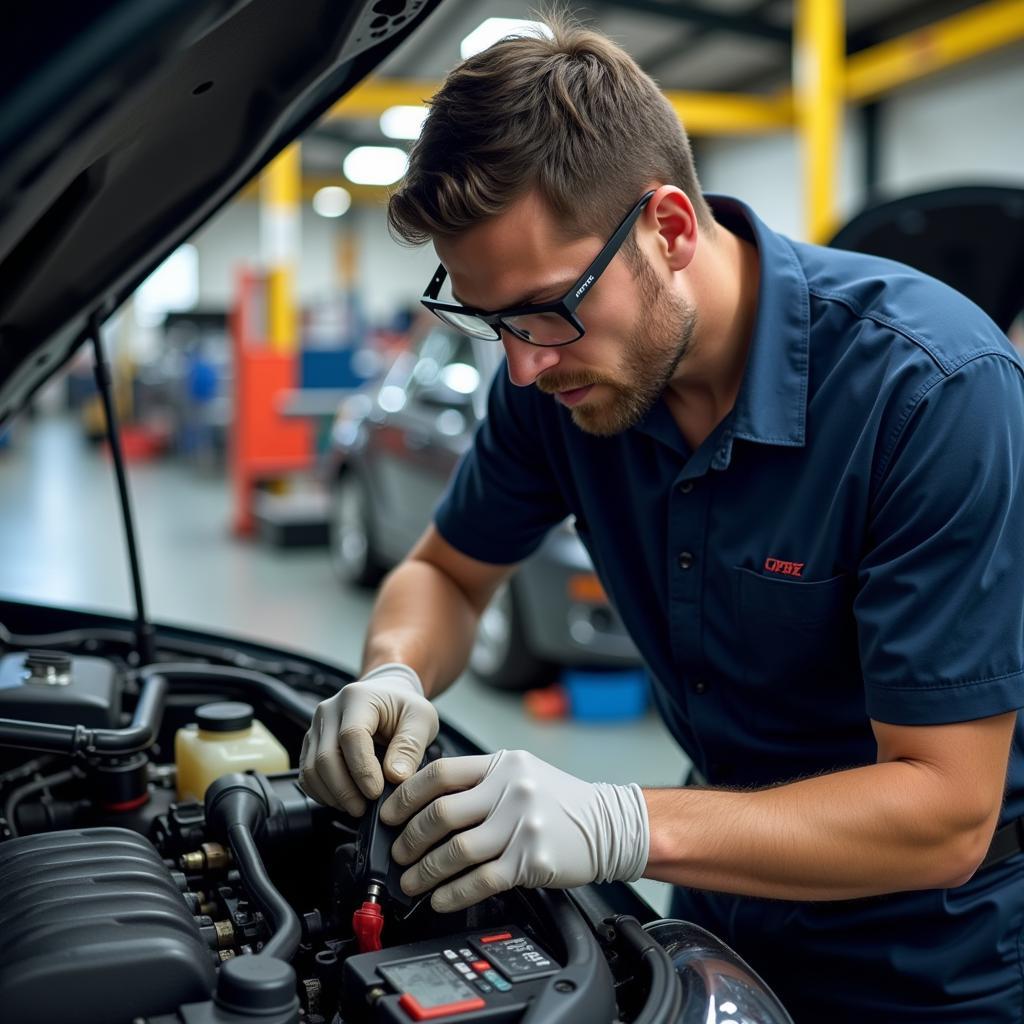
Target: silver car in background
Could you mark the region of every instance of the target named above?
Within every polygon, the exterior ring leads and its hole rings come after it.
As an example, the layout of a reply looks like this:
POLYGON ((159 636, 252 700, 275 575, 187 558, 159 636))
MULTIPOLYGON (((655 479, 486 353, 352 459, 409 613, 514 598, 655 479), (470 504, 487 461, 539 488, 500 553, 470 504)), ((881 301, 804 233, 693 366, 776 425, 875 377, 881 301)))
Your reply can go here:
MULTIPOLYGON (((500 345, 468 338, 440 325, 430 327, 413 350, 401 353, 381 381, 343 401, 333 428, 329 470, 332 480, 331 550, 336 571, 343 582, 371 586, 406 554, 425 528, 461 455, 466 451, 485 413, 489 383, 504 361, 500 345)), ((554 682, 561 666, 628 668, 639 664, 638 654, 596 577, 588 555, 569 519, 549 534, 541 546, 498 593, 483 616, 469 666, 480 679, 499 689, 520 690, 554 682)))

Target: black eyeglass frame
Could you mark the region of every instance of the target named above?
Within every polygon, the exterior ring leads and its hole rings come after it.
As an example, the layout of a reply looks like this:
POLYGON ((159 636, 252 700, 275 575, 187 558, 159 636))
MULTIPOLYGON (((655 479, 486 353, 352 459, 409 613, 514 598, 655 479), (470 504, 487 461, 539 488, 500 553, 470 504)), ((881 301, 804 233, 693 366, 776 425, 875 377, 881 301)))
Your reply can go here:
POLYGON ((585 333, 585 327, 576 315, 576 310, 621 247, 647 203, 654 194, 654 190, 646 192, 628 213, 596 257, 571 286, 562 298, 556 301, 509 308, 493 312, 437 300, 441 287, 447 276, 447 269, 441 263, 420 302, 447 325, 475 339, 480 337, 448 320, 439 314, 447 312, 475 317, 494 329, 494 339, 481 339, 501 341, 499 326, 526 343, 539 347, 564 347, 581 339, 585 333), (506 322, 508 317, 541 314, 558 313, 577 333, 576 337, 563 342, 544 343, 531 340, 523 332, 506 322))

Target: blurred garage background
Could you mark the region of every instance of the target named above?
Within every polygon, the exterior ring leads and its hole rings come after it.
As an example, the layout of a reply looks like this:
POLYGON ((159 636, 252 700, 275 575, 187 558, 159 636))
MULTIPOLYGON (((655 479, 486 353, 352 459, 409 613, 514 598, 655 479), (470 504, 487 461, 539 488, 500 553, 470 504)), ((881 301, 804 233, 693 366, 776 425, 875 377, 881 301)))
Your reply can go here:
MULTIPOLYGON (((376 584, 416 538, 482 414, 488 382, 500 369, 501 349, 450 334, 417 305, 437 262, 433 250, 401 248, 387 236, 384 208, 388 189, 400 177, 430 96, 457 61, 524 25, 529 3, 447 0, 395 54, 163 264, 107 325, 150 610, 160 621, 216 628, 310 652, 356 671, 376 584)), ((868 211, 842 239, 924 264, 982 302, 994 281, 1003 306, 1024 294, 1023 208, 1010 189, 1024 188, 1024 3, 897 0, 837 0, 618 0, 567 5, 576 16, 619 41, 664 88, 691 135, 704 188, 744 198, 773 227, 799 239, 828 243, 845 224, 868 211)), ((555 531, 485 615, 468 676, 438 701, 443 714, 486 748, 522 746, 584 778, 672 785, 685 774, 687 763, 647 706, 644 679, 632 648, 568 521, 555 531), (629 750, 628 772, 613 751, 629 750)), ((12 597, 89 609, 129 611, 131 599, 115 485, 86 350, 0 438, 0 592, 12 597)), ((1016 311, 1003 318, 1015 341, 1023 334, 1016 311)))

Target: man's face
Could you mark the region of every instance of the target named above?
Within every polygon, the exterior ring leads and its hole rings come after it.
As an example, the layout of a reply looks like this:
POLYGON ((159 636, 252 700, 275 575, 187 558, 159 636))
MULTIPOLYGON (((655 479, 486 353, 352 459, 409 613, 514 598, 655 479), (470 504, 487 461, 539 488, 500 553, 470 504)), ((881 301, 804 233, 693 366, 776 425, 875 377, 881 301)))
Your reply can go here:
MULTIPOLYGON (((643 417, 672 378, 690 345, 696 320, 696 310, 669 290, 641 247, 638 259, 626 257, 628 241, 581 303, 576 313, 587 331, 583 338, 567 347, 551 348, 534 347, 506 332, 501 332, 512 382, 520 387, 532 384, 569 408, 575 425, 591 434, 609 436, 627 429, 643 417)), ((455 298, 460 302, 487 311, 560 298, 607 241, 601 238, 570 239, 560 232, 547 208, 532 192, 501 214, 453 239, 436 240, 437 253, 448 270, 455 298)))

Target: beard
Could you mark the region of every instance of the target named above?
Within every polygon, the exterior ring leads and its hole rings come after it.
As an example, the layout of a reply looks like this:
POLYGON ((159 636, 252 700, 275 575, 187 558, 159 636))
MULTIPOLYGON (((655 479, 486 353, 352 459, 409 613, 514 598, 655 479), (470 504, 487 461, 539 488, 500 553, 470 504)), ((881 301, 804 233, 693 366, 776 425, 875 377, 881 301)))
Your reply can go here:
POLYGON ((592 393, 570 411, 574 424, 589 434, 606 437, 620 433, 636 425, 652 408, 674 375, 679 364, 691 349, 697 318, 696 309, 680 297, 673 296, 642 256, 635 273, 643 305, 646 309, 623 344, 618 372, 614 376, 588 371, 545 376, 536 382, 537 388, 548 394, 591 385, 603 385, 604 394, 596 396, 592 393))

